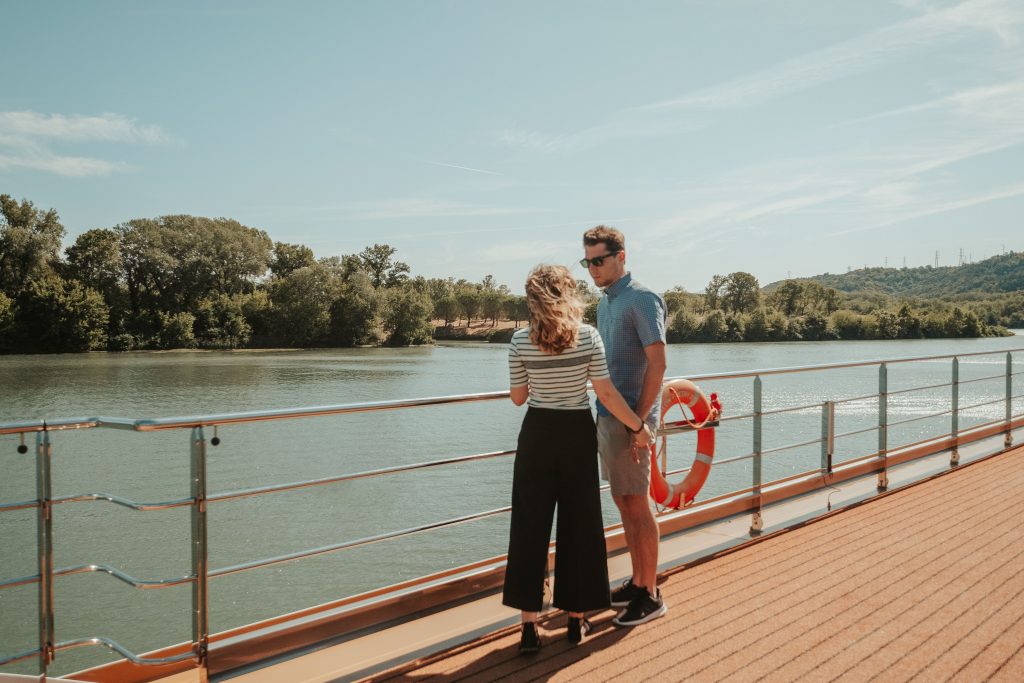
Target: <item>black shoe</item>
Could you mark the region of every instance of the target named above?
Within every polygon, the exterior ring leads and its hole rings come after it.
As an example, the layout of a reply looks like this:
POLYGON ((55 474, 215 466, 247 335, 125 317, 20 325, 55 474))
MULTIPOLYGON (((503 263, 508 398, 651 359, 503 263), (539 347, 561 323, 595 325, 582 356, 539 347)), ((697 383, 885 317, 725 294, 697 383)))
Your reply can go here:
POLYGON ((646 594, 646 590, 633 584, 632 578, 626 580, 622 583, 621 587, 611 592, 611 607, 627 607, 633 600, 646 594))
POLYGON ((613 623, 618 626, 633 626, 645 623, 660 617, 667 613, 667 607, 662 599, 660 589, 653 595, 642 589, 643 595, 633 600, 623 612, 613 619, 613 623))
POLYGON ((522 622, 521 639, 519 649, 520 654, 530 654, 538 652, 541 647, 541 642, 535 622, 522 622))
POLYGON ((568 642, 573 645, 577 645, 581 643, 583 639, 592 629, 591 623, 585 618, 569 617, 568 622, 568 629, 567 634, 568 642))

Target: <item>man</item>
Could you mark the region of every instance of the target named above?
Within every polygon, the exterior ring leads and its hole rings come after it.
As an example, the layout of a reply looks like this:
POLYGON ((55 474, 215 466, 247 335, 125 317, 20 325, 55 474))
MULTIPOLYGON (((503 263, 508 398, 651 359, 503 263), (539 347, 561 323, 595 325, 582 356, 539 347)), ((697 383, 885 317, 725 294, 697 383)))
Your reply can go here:
MULTIPOLYGON (((665 353, 666 307, 662 297, 637 282, 626 269, 625 239, 620 231, 602 225, 589 230, 583 236, 585 258, 579 263, 587 268, 595 284, 605 291, 597 311, 599 332, 604 342, 612 382, 635 412, 656 429, 662 384, 666 366, 665 353)), ((659 533, 648 497, 650 481, 650 459, 646 453, 638 453, 631 447, 630 428, 619 421, 598 401, 598 444, 603 478, 609 481, 612 497, 620 513, 632 565, 632 576, 611 594, 611 605, 625 608, 612 622, 620 626, 634 626, 665 615, 667 608, 656 585, 659 533)))

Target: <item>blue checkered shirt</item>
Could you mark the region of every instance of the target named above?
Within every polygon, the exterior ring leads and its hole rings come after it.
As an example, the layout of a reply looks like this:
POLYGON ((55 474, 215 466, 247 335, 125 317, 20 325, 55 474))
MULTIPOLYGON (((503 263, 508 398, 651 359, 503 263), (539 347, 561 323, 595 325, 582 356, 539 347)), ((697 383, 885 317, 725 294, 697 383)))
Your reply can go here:
MULTIPOLYGON (((607 361, 612 381, 627 403, 635 409, 642 390, 644 376, 648 364, 644 348, 653 343, 666 342, 666 306, 661 296, 636 281, 628 273, 605 289, 597 309, 598 329, 605 346, 607 361)), ((646 419, 657 414, 660 402, 660 393, 646 419)), ((610 412, 598 400, 597 410, 600 416, 609 416, 610 412)))

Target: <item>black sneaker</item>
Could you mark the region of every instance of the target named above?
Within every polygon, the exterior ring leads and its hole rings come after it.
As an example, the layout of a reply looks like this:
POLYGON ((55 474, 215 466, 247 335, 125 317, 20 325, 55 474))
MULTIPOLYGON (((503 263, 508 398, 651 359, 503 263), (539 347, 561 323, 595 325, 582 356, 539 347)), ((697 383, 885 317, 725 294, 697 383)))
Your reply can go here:
POLYGON ((667 607, 662 599, 659 589, 653 596, 644 590, 643 595, 633 600, 626 609, 613 620, 613 624, 620 626, 633 626, 642 624, 660 617, 667 613, 667 607))
POLYGON ((521 639, 519 649, 519 654, 530 654, 538 652, 541 647, 541 642, 535 622, 522 622, 521 639))
POLYGON ((587 619, 583 618, 569 617, 568 622, 567 638, 569 643, 573 645, 577 645, 581 643, 583 639, 592 629, 592 625, 587 619))
POLYGON ((646 590, 633 584, 632 578, 626 580, 622 583, 621 587, 611 592, 611 607, 626 607, 634 600, 647 594, 646 590))

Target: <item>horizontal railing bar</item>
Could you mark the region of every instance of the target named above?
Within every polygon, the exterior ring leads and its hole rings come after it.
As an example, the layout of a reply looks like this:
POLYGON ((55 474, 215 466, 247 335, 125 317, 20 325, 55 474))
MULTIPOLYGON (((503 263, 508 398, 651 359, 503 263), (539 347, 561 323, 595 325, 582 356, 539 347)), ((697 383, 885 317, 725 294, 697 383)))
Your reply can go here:
POLYGON ((834 438, 837 439, 856 435, 864 433, 872 432, 876 432, 880 429, 878 425, 872 425, 872 426, 865 428, 837 434, 834 435, 834 438))
POLYGON ((763 456, 774 453, 820 443, 824 439, 818 438, 804 442, 797 443, 771 449, 765 449, 761 451, 763 456))
POLYGON ((72 649, 85 646, 103 646, 138 665, 163 665, 190 660, 195 658, 194 652, 189 651, 179 655, 161 658, 146 658, 138 656, 111 639, 100 637, 93 637, 61 642, 54 645, 54 651, 59 651, 72 649))
POLYGON ((868 400, 873 399, 877 399, 878 392, 859 396, 837 399, 832 401, 834 404, 849 403, 868 400))
MULTIPOLYGON (((951 409, 944 411, 917 416, 901 420, 889 422, 887 426, 892 427, 910 423, 927 419, 932 419, 953 413, 951 409)), ((965 408, 958 408, 961 411, 965 408)))
POLYGON ((856 367, 875 366, 884 363, 891 364, 960 358, 1011 353, 1024 351, 1024 347, 1000 350, 931 356, 909 357, 890 359, 881 359, 830 364, 785 367, 757 370, 707 374, 688 375, 669 378, 665 381, 677 379, 699 380, 736 379, 766 375, 784 374, 856 367))
POLYGON ((38 656, 40 653, 40 648, 35 649, 4 657, 0 657, 0 666, 2 666, 38 656))
MULTIPOLYGON (((958 409, 962 413, 965 411, 970 409, 998 403, 1004 403, 1006 400, 1006 396, 983 402, 970 405, 962 406, 958 409)), ((1011 401, 1012 399, 1015 397, 1011 397, 1011 401)))
MULTIPOLYGON (((905 389, 895 390, 891 390, 887 392, 889 396, 933 389, 951 387, 953 382, 946 382, 943 383, 918 387, 913 387, 905 389)), ((958 382, 962 384, 966 382, 962 381, 958 382)), ((873 394, 872 396, 877 396, 877 394, 873 394)))
POLYGON ((504 507, 451 519, 378 535, 298 552, 267 559, 250 562, 212 570, 208 573, 209 578, 213 578, 316 556, 375 543, 426 531, 460 524, 511 511, 511 506, 504 507))
POLYGON ((187 498, 157 503, 141 503, 105 493, 84 493, 55 498, 51 500, 53 504, 94 501, 104 501, 139 511, 163 510, 190 506, 195 504, 195 499, 187 498))
MULTIPOLYGON (((676 421, 667 423, 663 428, 656 429, 656 436, 670 435, 680 433, 699 431, 684 421, 676 421)), ((718 427, 720 420, 708 421, 701 429, 718 427)))
POLYGON ((509 397, 509 391, 505 390, 461 395, 334 405, 300 408, 281 409, 212 415, 135 420, 132 427, 137 431, 151 431, 239 423, 322 416, 364 412, 372 412, 407 408, 501 399, 509 397))
POLYGON ((380 469, 351 474, 333 476, 297 482, 224 492, 213 495, 207 497, 207 502, 219 502, 264 494, 310 487, 319 485, 372 477, 444 465, 474 461, 515 454, 516 450, 508 450, 488 453, 450 458, 413 464, 380 469))
POLYGON ((32 500, 30 501, 26 501, 4 504, 0 504, 0 512, 4 512, 22 509, 27 509, 38 508, 39 504, 38 500, 32 500))
POLYGON ((98 426, 98 418, 88 418, 81 417, 52 420, 31 420, 0 424, 0 435, 31 433, 37 432, 92 428, 98 426))
MULTIPOLYGON (((109 565, 85 564, 53 570, 53 577, 87 573, 105 573, 126 583, 135 588, 144 589, 159 589, 193 582, 196 577, 189 575, 178 578, 169 579, 143 580, 137 579, 109 565)), ((36 574, 7 580, 0 583, 0 590, 19 586, 39 583, 40 576, 36 574)))
POLYGON ((964 380, 964 379, 959 380, 960 385, 971 383, 983 381, 988 381, 996 379, 1005 379, 1006 375, 1005 372, 997 375, 968 379, 964 380))
POLYGON ((0 581, 0 590, 25 585, 29 585, 39 583, 39 574, 35 574, 16 578, 0 581))

